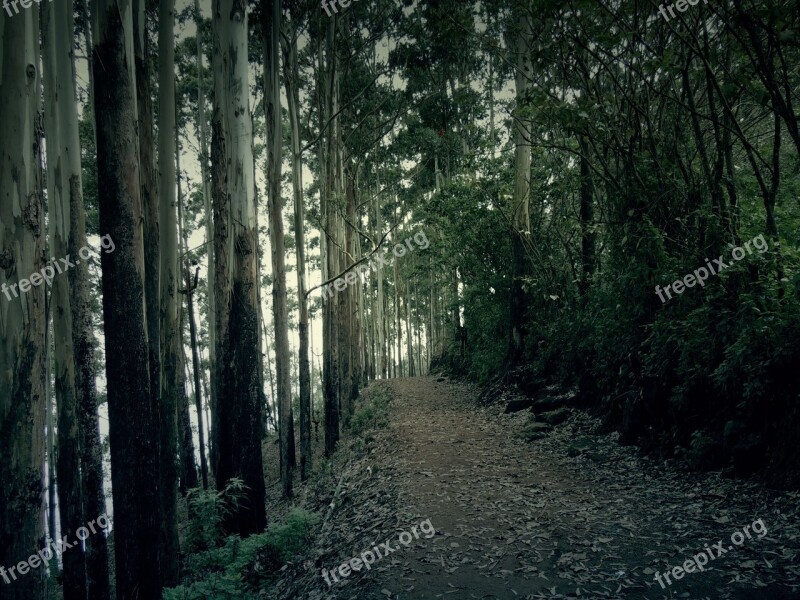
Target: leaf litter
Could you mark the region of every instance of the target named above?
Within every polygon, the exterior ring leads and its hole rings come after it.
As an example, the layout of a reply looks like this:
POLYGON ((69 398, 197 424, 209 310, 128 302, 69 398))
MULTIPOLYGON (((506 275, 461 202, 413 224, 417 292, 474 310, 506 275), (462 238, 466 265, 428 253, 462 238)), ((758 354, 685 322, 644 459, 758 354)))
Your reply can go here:
MULTIPOLYGON (((333 464, 342 483, 341 493, 306 560, 290 566, 269 596, 281 599, 350 600, 462 598, 467 599, 517 598, 533 599, 712 598, 716 600, 763 598, 782 600, 800 598, 800 524, 797 492, 775 492, 748 481, 724 479, 717 473, 684 472, 672 461, 658 462, 639 455, 635 448, 619 446, 616 434, 600 434, 600 423, 583 412, 575 412, 545 435, 526 442, 527 411, 504 414, 502 405, 477 406, 477 391, 468 385, 428 376, 379 382, 392 387, 394 398, 388 429, 374 432, 372 442, 357 450, 353 443, 338 452, 333 464), (654 578, 721 539, 728 545, 732 533, 761 518, 769 533, 764 537, 751 539, 708 564, 702 573, 689 573, 663 590, 654 578), (332 569, 387 539, 399 550, 328 588, 319 571, 332 569), (408 547, 400 546, 396 537, 428 517, 436 529, 435 537, 414 539, 408 547), (573 452, 578 440, 584 451, 573 452)), ((332 492, 321 487, 314 492, 331 500, 332 492)))

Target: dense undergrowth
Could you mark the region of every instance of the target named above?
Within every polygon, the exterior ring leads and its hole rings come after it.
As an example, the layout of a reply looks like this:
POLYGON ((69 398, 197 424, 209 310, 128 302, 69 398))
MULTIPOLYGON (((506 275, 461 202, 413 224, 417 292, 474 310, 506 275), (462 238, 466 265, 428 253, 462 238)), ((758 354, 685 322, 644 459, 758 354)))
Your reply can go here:
MULTIPOLYGON (((452 343, 433 366, 484 384, 501 379, 532 396, 548 384, 579 388, 578 403, 603 418, 608 428, 620 430, 621 443, 636 444, 655 456, 682 458, 691 468, 720 470, 731 476, 759 476, 775 486, 800 486, 800 464, 793 441, 800 430, 800 341, 800 264, 796 237, 791 230, 779 241, 770 238, 768 252, 754 252, 697 287, 662 303, 654 291, 703 266, 709 257, 730 256, 734 244, 708 224, 703 245, 686 233, 678 243, 656 226, 646 212, 608 229, 598 266, 584 295, 574 276, 576 258, 559 241, 553 230, 537 234, 532 246, 550 249, 550 255, 532 254, 531 272, 525 277, 528 308, 524 359, 512 368, 508 365, 509 243, 484 244, 485 236, 475 228, 461 227, 453 253, 461 263, 463 321, 468 343, 452 343)), ((483 231, 503 228, 502 220, 494 210, 473 205, 467 221, 480 222, 483 231)), ((739 235, 740 244, 761 234, 755 217, 739 235)), ((452 185, 441 194, 460 197, 465 204, 474 192, 452 185)), ((797 222, 797 205, 787 204, 777 212, 788 222, 797 222)))
POLYGON ((244 538, 224 535, 224 522, 235 506, 245 498, 243 483, 235 478, 222 491, 193 489, 187 496, 189 510, 185 536, 182 545, 185 554, 181 585, 164 591, 163 600, 228 600, 257 597, 270 597, 270 588, 284 568, 289 564, 303 562, 319 533, 323 515, 336 500, 337 469, 333 465, 346 460, 354 452, 358 453, 374 441, 373 433, 388 426, 388 414, 392 397, 388 387, 377 384, 369 387, 357 400, 346 435, 334 457, 320 460, 307 483, 307 493, 296 492, 297 504, 284 518, 270 526, 265 533, 244 538))
POLYGON ((313 530, 319 519, 316 514, 300 509, 292 510, 284 522, 270 526, 266 532, 243 539, 238 536, 224 536, 222 525, 225 516, 243 496, 241 482, 234 480, 221 492, 210 490, 192 490, 189 500, 190 511, 188 532, 186 538, 186 557, 183 576, 183 585, 164 591, 163 600, 237 599, 257 596, 261 589, 276 577, 282 567, 310 543, 313 530))

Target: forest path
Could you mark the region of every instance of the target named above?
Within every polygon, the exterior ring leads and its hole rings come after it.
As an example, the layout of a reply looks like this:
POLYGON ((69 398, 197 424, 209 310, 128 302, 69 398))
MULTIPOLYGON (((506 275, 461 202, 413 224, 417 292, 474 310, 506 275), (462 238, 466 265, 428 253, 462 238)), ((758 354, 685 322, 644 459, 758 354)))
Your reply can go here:
POLYGON ((717 474, 692 474, 637 456, 635 449, 618 446, 611 435, 595 435, 596 422, 580 413, 542 439, 527 443, 520 436, 530 413, 502 414, 502 406, 477 407, 474 387, 434 377, 388 380, 394 395, 389 428, 379 431, 367 461, 345 475, 345 505, 326 538, 329 550, 317 567, 330 570, 387 540, 395 551, 328 587, 316 571, 316 589, 293 597, 357 599, 673 598, 800 599, 800 524, 797 518, 797 494, 779 494, 761 490, 752 484, 721 479, 717 474), (768 533, 760 538, 755 534, 710 563, 704 572, 687 573, 663 589, 654 579, 656 570, 663 574, 719 540, 731 547, 731 534, 761 518, 768 533), (437 532, 428 540, 422 532, 406 546, 399 544, 399 536, 428 518, 437 532))

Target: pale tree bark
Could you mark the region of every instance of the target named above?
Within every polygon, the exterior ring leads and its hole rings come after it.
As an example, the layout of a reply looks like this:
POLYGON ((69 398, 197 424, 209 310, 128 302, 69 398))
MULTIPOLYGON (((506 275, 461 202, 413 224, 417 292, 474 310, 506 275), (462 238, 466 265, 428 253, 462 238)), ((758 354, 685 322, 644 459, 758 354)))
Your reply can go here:
MULTIPOLYGON (((74 16, 71 2, 53 4, 52 10, 54 53, 54 89, 57 96, 56 103, 57 139, 49 146, 55 160, 48 160, 56 170, 51 179, 51 236, 55 241, 50 245, 55 256, 60 256, 62 251, 76 257, 87 242, 81 175, 81 164, 73 47, 74 16), (69 222, 65 249, 62 229, 66 218, 69 222)), ((71 330, 63 335, 72 346, 74 389, 77 414, 78 447, 81 481, 75 484, 81 487, 80 525, 106 512, 103 484, 102 448, 97 407, 94 324, 89 288, 90 276, 87 260, 75 260, 75 266, 68 273, 69 309, 53 313, 56 320, 66 317, 71 323, 71 330)), ((92 599, 106 599, 110 595, 107 541, 103 534, 85 540, 85 573, 75 577, 79 585, 70 595, 92 599)), ((62 516, 62 530, 71 530, 65 525, 67 521, 62 516)), ((42 31, 51 31, 49 22, 42 31)))
MULTIPOLYGON (((345 391, 348 399, 349 418, 353 415, 356 400, 360 389, 363 370, 361 356, 362 343, 361 342, 359 298, 360 283, 356 271, 352 270, 345 276, 353 280, 346 288, 347 300, 346 324, 348 333, 347 348, 349 358, 345 391)), ((353 164, 352 157, 348 157, 346 173, 347 180, 346 199, 347 222, 356 224, 356 192, 357 186, 355 168, 353 164)), ((345 237, 346 259, 345 266, 350 267, 358 258, 357 246, 361 246, 353 226, 345 223, 345 237)))
MULTIPOLYGON (((84 524, 83 502, 80 481, 78 411, 75 385, 75 362, 73 352, 69 278, 56 276, 52 282, 51 300, 53 309, 53 358, 58 430, 56 471, 58 487, 60 524, 62 531, 73 532, 84 524)), ((44 72, 45 108, 44 120, 47 145, 47 182, 49 215, 50 253, 56 259, 67 256, 70 230, 69 180, 61 175, 70 170, 69 157, 61 155, 62 144, 59 126, 60 103, 73 102, 62 79, 71 75, 71 68, 65 73, 58 73, 57 55, 62 51, 57 45, 56 32, 58 26, 52 5, 46 4, 42 9, 42 53, 44 72)), ((63 592, 65 600, 76 600, 85 596, 86 582, 85 554, 82 547, 75 547, 76 551, 63 554, 63 592)), ((69 45, 65 51, 69 60, 69 45)))
MULTIPOLYGON (((208 167, 209 155, 207 139, 207 124, 205 98, 202 39, 199 33, 202 25, 202 13, 200 7, 199 0, 195 0, 195 25, 197 30, 196 41, 196 62, 198 73, 198 133, 200 148, 200 161, 206 237, 207 267, 207 287, 209 291, 207 299, 208 316, 207 321, 209 344, 209 368, 211 373, 215 373, 216 355, 216 310, 214 288, 214 233, 212 199, 210 186, 211 178, 208 167)), ((216 400, 216 378, 212 377, 210 383, 210 391, 208 395, 208 402, 213 413, 216 400)), ((211 449, 211 439, 213 439, 213 423, 207 421, 209 436, 209 455, 207 471, 214 466, 214 455, 211 449)))
MULTIPOLYGON (((385 321, 384 312, 385 303, 384 292, 384 287, 383 264, 378 263, 375 275, 377 279, 377 320, 376 324, 378 332, 379 371, 381 378, 388 378, 384 322, 385 321)), ((380 202, 380 181, 378 178, 377 183, 377 191, 375 201, 376 237, 373 239, 381 239, 382 235, 382 216, 380 202)))
POLYGON ((267 169, 271 251, 273 278, 273 309, 275 341, 278 412, 280 427, 280 458, 282 489, 285 497, 291 497, 293 472, 290 462, 290 432, 293 427, 291 415, 290 356, 288 333, 288 317, 284 235, 281 190, 282 133, 280 97, 280 51, 279 47, 281 6, 278 0, 262 0, 262 27, 264 55, 264 80, 265 94, 264 107, 267 126, 267 169))
POLYGON ((150 41, 146 31, 145 0, 133 0, 133 9, 134 43, 138 130, 139 141, 138 146, 140 169, 140 189, 144 223, 143 227, 145 262, 145 294, 148 342, 148 352, 152 409, 156 417, 160 419, 160 382, 161 376, 160 353, 160 284, 159 229, 158 177, 155 161, 155 144, 153 128, 154 120, 151 89, 152 85, 150 70, 150 41))
MULTIPOLYGON (((189 408, 190 402, 187 390, 186 363, 185 351, 182 347, 179 359, 180 363, 179 386, 180 394, 178 412, 178 427, 180 439, 179 450, 180 463, 179 482, 179 492, 184 498, 189 490, 198 487, 197 469, 195 460, 193 435, 189 408)), ((180 320, 183 330, 183 315, 180 320)))
MULTIPOLYGON (((186 389, 186 349, 185 338, 186 329, 184 325, 183 302, 178 298, 178 327, 180 342, 180 351, 178 355, 178 391, 179 395, 178 416, 178 434, 180 442, 178 446, 178 455, 180 459, 180 469, 178 475, 179 484, 178 490, 184 497, 189 489, 197 488, 197 465, 194 460, 194 437, 192 433, 192 421, 189 411, 189 395, 186 389)), ((183 193, 181 187, 181 150, 180 131, 176 126, 175 131, 175 168, 177 173, 176 182, 178 205, 178 249, 179 257, 186 257, 186 249, 189 245, 188 236, 183 226, 183 193)), ((183 276, 185 288, 177 290, 188 297, 193 292, 188 258, 185 265, 177 264, 178 272, 183 276)), ((197 386, 198 377, 195 372, 195 394, 199 393, 197 386)))
MULTIPOLYGON (((190 263, 186 258, 184 273, 184 282, 185 288, 181 292, 186 295, 192 357, 195 403, 198 421, 198 437, 203 489, 208 489, 208 464, 206 456, 206 437, 205 433, 201 386, 201 376, 202 372, 198 344, 198 339, 194 308, 194 296, 198 283, 200 267, 196 267, 193 282, 191 276, 190 263)), ((183 204, 179 177, 178 182, 178 222, 181 239, 183 243, 181 250, 181 256, 185 256, 188 245, 188 236, 183 226, 183 204)), ((180 173, 179 151, 176 132, 176 164, 180 173)), ((188 483, 188 487, 197 487, 197 480, 196 476, 188 483)), ((194 454, 192 450, 192 464, 194 464, 194 454)), ((180 331, 183 332, 183 324, 180 331)), ((187 408, 187 419, 189 413, 187 408)))
POLYGON ((429 303, 428 324, 426 328, 427 340, 427 364, 428 372, 430 372, 431 363, 435 355, 435 348, 436 340, 435 336, 436 332, 434 325, 435 321, 434 276, 433 265, 429 263, 429 303))
POLYGON ((412 377, 416 376, 414 352, 413 347, 413 335, 410 318, 410 297, 407 279, 404 288, 405 294, 404 300, 405 318, 407 338, 408 371, 408 375, 412 377))
MULTIPOLYGON (((324 160, 320 163, 320 170, 324 169, 324 177, 325 181, 321 196, 321 211, 324 219, 325 255, 326 272, 328 277, 338 272, 338 250, 335 240, 336 221, 335 198, 338 191, 336 161, 336 129, 338 104, 336 99, 337 87, 335 83, 338 77, 337 59, 335 54, 336 16, 327 22, 325 44, 325 69, 318 72, 323 79, 321 101, 323 108, 320 114, 320 142, 326 149, 321 153, 324 160), (327 126, 327 135, 321 136, 327 126)), ((340 376, 339 370, 338 301, 325 291, 324 296, 323 329, 323 381, 325 412, 325 455, 329 456, 334 452, 340 436, 339 386, 340 376)))
POLYGON ((266 525, 265 488, 261 447, 262 434, 259 328, 257 255, 258 251, 252 121, 249 105, 249 85, 247 53, 247 16, 245 4, 237 0, 214 0, 212 21, 214 29, 214 75, 215 81, 212 162, 221 161, 225 168, 224 179, 220 181, 221 171, 215 171, 214 198, 216 324, 217 328, 217 399, 214 418, 217 487, 222 490, 233 477, 241 478, 247 487, 246 498, 226 520, 227 531, 247 535, 263 531, 266 525))
MULTIPOLYGON (((200 149, 200 162, 206 238, 207 266, 207 287, 209 291, 207 301, 208 317, 207 321, 209 345, 209 367, 212 374, 215 370, 216 354, 216 342, 215 295, 210 291, 214 289, 214 245, 213 212, 211 203, 210 178, 208 170, 208 158, 207 127, 203 63, 203 52, 201 35, 202 13, 200 7, 199 0, 195 0, 194 5, 195 10, 196 42, 196 63, 198 75, 198 133, 200 149)), ((210 394, 209 398, 212 411, 216 400, 216 378, 212 377, 210 384, 210 394)), ((204 488, 207 488, 207 475, 204 481, 204 488)), ((210 431, 212 424, 208 423, 210 431)), ((214 437, 210 432, 209 437, 214 437)), ((211 461, 213 465, 213 455, 211 461)))
POLYGON ((530 231, 529 203, 531 190, 530 173, 531 168, 530 119, 525 114, 524 106, 532 75, 532 66, 530 50, 533 36, 531 7, 529 0, 515 0, 513 11, 514 16, 511 37, 508 44, 511 54, 511 61, 515 68, 516 109, 514 116, 514 142, 515 148, 514 193, 511 206, 512 266, 509 362, 515 365, 522 357, 526 337, 525 324, 527 302, 523 284, 523 280, 527 273, 525 242, 530 231))
POLYGON ((199 272, 199 266, 196 270, 193 283, 191 279, 191 273, 187 263, 185 285, 186 285, 187 307, 190 331, 190 342, 192 350, 192 356, 195 398, 195 405, 198 417, 198 435, 201 471, 203 489, 208 489, 208 465, 206 455, 206 444, 200 380, 201 376, 201 369, 198 348, 197 330, 194 312, 194 293, 196 289, 199 272))
MULTIPOLYGON (((178 382, 179 400, 178 415, 180 471, 179 476, 181 494, 185 495, 188 490, 198 486, 197 473, 189 407, 190 403, 187 391, 184 314, 179 299, 179 332, 180 346, 178 372, 178 382)), ((179 130, 176 126, 175 131, 175 162, 177 174, 176 186, 177 192, 179 257, 186 256, 188 245, 188 235, 183 224, 183 197, 182 193, 180 157, 181 152, 179 130)), ((198 266, 193 285, 188 258, 184 264, 176 266, 183 275, 185 288, 177 290, 187 297, 189 320, 191 325, 192 341, 196 341, 194 326, 193 303, 190 299, 197 284, 198 266)), ((198 400, 198 420, 200 427, 200 438, 202 442, 202 415, 199 385, 199 375, 196 361, 194 365, 195 369, 194 388, 195 396, 198 400)), ((196 356, 194 343, 192 343, 193 356, 196 356)))
POLYGON ((177 248, 178 238, 176 209, 175 74, 174 70, 175 48, 174 32, 175 0, 159 1, 158 52, 159 62, 158 173, 160 276, 160 341, 161 363, 160 402, 160 482, 162 516, 160 546, 161 574, 165 587, 177 586, 179 576, 177 518, 178 448, 177 410, 181 394, 179 388, 180 338, 177 290, 179 278, 177 248))
MULTIPOLYGON (((197 487, 197 464, 194 459, 194 437, 192 433, 192 421, 189 411, 189 395, 186 389, 186 356, 184 340, 185 331, 183 309, 182 304, 179 308, 180 352, 178 356, 178 391, 180 395, 178 409, 178 434, 180 442, 178 446, 178 455, 180 459, 179 482, 178 489, 183 497, 191 489, 197 487)), ((179 176, 178 181, 178 229, 181 241, 180 250, 182 257, 186 238, 183 232, 182 200, 179 176)), ((191 277, 188 262, 185 271, 185 281, 186 288, 178 292, 188 295, 191 283, 191 277)), ((178 159, 180 152, 180 145, 176 139, 176 147, 175 158, 180 174, 180 163, 178 159)))
POLYGON ((311 422, 311 379, 309 357, 309 323, 306 275, 305 241, 304 230, 305 224, 303 190, 301 144, 299 118, 299 75, 296 32, 292 31, 290 41, 283 44, 284 68, 284 78, 291 131, 292 163, 292 178, 294 205, 294 222, 297 265, 299 349, 300 448, 300 472, 302 481, 306 480, 312 469, 311 422))
MULTIPOLYGON (((394 312, 396 332, 397 371, 396 376, 403 377, 404 374, 402 356, 402 336, 401 317, 400 296, 398 270, 398 261, 396 257, 393 261, 394 306, 394 312)), ((392 232, 392 242, 395 246, 397 242, 398 229, 392 232)), ((396 212, 394 217, 397 219, 396 212)))
MULTIPOLYGON (((43 284, 19 292, 19 282, 44 267, 44 219, 41 184, 41 157, 39 45, 38 40, 39 19, 37 10, 25 10, 11 18, 0 15, 0 105, 3 111, 3 126, 0 130, 0 289, 5 297, 0 300, 0 394, 0 469, 0 565, 15 565, 38 550, 37 541, 42 534, 43 525, 40 517, 41 471, 44 455, 45 357, 45 292, 43 284)), ((3 597, 12 600, 37 600, 42 597, 43 572, 38 572, 1 582, 3 597)))
POLYGON ((153 532, 159 531, 158 438, 158 421, 151 398, 147 332, 145 326, 143 213, 139 183, 139 150, 137 146, 137 113, 133 47, 133 20, 131 3, 114 0, 98 0, 93 7, 95 110, 99 182, 100 229, 114 241, 115 251, 101 254, 106 365, 114 511, 117 600, 160 597, 161 590, 158 553, 153 550, 153 532))
POLYGON ((50 390, 51 370, 51 361, 48 357, 47 363, 48 367, 46 377, 46 409, 47 445, 47 479, 48 483, 47 492, 47 505, 48 515, 47 534, 50 539, 55 539, 57 534, 56 527, 56 514, 57 510, 56 491, 56 482, 55 463, 57 459, 55 449, 55 418, 54 411, 56 410, 55 403, 51 401, 52 395, 50 390))

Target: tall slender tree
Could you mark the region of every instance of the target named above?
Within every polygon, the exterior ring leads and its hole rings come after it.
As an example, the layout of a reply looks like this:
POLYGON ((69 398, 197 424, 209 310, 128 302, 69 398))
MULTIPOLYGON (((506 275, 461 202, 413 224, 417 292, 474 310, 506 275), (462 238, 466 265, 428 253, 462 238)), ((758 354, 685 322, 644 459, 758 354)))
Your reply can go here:
POLYGON ((296 11, 290 7, 289 34, 282 37, 284 77, 291 133, 292 179, 294 206, 295 245, 297 261, 298 315, 299 341, 299 365, 300 433, 300 466, 301 480, 306 480, 312 468, 311 427, 311 378, 309 358, 309 322, 306 275, 305 225, 303 187, 299 105, 299 71, 297 53, 297 22, 299 18, 296 11))
POLYGON ((283 495, 290 498, 292 492, 292 467, 290 459, 293 427, 291 405, 292 397, 290 379, 290 352, 288 332, 288 319, 285 250, 281 188, 282 145, 283 141, 280 96, 280 49, 281 5, 280 0, 262 0, 262 37, 264 56, 264 107, 267 124, 267 172, 271 251, 273 278, 273 310, 275 333, 276 372, 279 428, 280 434, 280 458, 283 495))
POLYGON ((510 210, 512 246, 512 261, 510 346, 509 353, 509 361, 513 364, 521 359, 525 342, 525 325, 527 306, 523 280, 527 273, 527 265, 525 245, 530 233, 529 205, 531 184, 530 180, 531 162, 530 119, 526 113, 527 92, 532 80, 531 50, 533 33, 532 26, 532 12, 529 0, 514 0, 512 25, 509 35, 508 45, 515 71, 516 107, 514 117, 514 143, 515 151, 514 192, 510 210))
POLYGON ((158 3, 158 69, 159 91, 158 136, 160 288, 160 349, 161 353, 160 414, 160 480, 162 517, 160 545, 161 573, 164 585, 170 587, 177 585, 179 573, 179 550, 177 526, 178 449, 177 410, 184 392, 179 387, 182 345, 179 324, 178 282, 182 271, 179 266, 177 249, 178 239, 176 205, 176 152, 175 55, 174 23, 175 17, 175 0, 165 0, 158 3))

